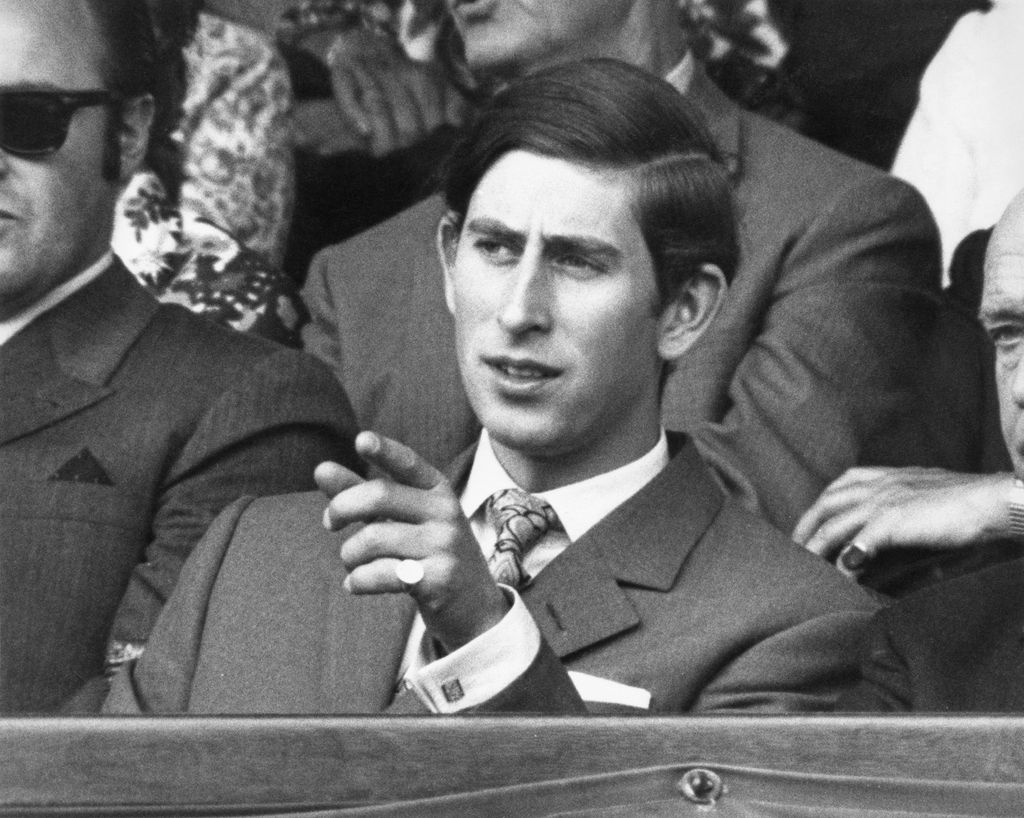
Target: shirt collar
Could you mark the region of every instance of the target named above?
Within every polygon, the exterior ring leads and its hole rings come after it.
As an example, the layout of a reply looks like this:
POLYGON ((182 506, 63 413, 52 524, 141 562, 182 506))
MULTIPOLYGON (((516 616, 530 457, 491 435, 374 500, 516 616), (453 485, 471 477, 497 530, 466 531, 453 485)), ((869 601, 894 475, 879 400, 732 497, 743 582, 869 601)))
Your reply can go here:
POLYGON ((39 300, 24 310, 9 319, 0 322, 0 347, 4 344, 38 317, 50 310, 96 279, 113 261, 113 251, 107 251, 101 258, 80 273, 51 290, 39 300))
MULTIPOLYGON (((666 434, 662 428, 658 441, 652 449, 638 459, 618 468, 582 481, 548 491, 534 494, 549 503, 557 514, 570 540, 575 541, 608 514, 635 494, 663 470, 670 460, 666 434)), ((519 488, 496 458, 486 428, 481 435, 461 499, 462 509, 467 518, 476 514, 484 503, 494 492, 508 488, 519 488)))
POLYGON ((695 69, 695 59, 692 54, 692 52, 688 50, 681 61, 665 75, 665 80, 670 84, 681 94, 685 95, 688 91, 694 75, 695 69))

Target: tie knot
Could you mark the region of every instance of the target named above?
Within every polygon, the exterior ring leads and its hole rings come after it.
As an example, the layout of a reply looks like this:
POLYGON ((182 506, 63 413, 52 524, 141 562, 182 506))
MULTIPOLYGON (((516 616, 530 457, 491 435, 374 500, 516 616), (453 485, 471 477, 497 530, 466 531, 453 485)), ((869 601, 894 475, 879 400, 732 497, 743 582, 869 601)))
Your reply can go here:
POLYGON ((490 566, 496 580, 517 588, 522 587, 529 581, 529 577, 522 568, 522 560, 526 553, 543 538, 548 531, 559 529, 561 525, 554 510, 546 501, 515 488, 497 491, 489 497, 485 507, 487 519, 497 532, 495 551, 490 560, 490 566))
POLYGON ((524 546, 527 541, 531 541, 531 545, 540 539, 550 530, 561 525, 553 508, 545 501, 519 489, 511 488, 501 490, 490 496, 486 503, 486 514, 491 525, 500 533, 503 528, 513 527, 524 546))

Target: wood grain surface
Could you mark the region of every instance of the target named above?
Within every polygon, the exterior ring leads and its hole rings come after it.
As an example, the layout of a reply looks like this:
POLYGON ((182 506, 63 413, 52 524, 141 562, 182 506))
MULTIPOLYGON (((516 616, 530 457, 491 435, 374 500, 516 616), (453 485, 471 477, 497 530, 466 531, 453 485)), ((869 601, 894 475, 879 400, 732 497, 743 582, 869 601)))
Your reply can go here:
POLYGON ((184 814, 199 806, 202 814, 220 814, 227 805, 249 805, 247 815, 271 808, 300 811, 378 804, 665 766, 725 765, 821 775, 1024 784, 1024 717, 744 717, 729 716, 694 718, 291 718, 144 718, 0 719, 0 814, 65 814, 76 807, 91 807, 91 814, 107 814, 119 805, 121 814, 184 814))

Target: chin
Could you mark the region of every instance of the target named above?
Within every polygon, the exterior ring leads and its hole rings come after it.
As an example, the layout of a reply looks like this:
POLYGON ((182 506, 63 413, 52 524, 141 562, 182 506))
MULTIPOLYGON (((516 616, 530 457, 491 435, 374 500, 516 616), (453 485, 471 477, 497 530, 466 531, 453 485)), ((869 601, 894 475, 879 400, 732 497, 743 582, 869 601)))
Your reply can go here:
POLYGON ((503 36, 490 37, 482 36, 478 33, 472 39, 465 41, 464 51, 466 64, 471 72, 479 72, 501 76, 514 76, 521 72, 520 66, 521 62, 520 55, 513 53, 509 53, 509 44, 507 38, 503 36))
POLYGON ((504 448, 525 454, 535 455, 548 453, 557 448, 566 436, 566 430, 545 418, 531 418, 528 411, 514 408, 501 411, 486 412, 478 415, 492 440, 504 448))

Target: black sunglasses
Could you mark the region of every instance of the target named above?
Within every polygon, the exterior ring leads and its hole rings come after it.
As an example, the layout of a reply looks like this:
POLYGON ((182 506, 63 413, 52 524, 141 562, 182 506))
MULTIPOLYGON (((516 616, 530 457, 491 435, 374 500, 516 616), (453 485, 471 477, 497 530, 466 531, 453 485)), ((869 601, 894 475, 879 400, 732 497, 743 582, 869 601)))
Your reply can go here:
POLYGON ((65 142, 73 114, 80 108, 118 103, 121 98, 106 90, 80 91, 0 91, 0 148, 13 155, 30 158, 47 156, 59 150, 65 142))

